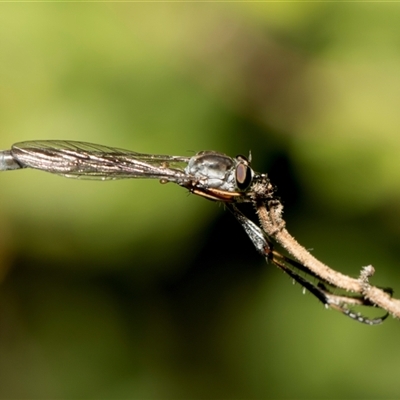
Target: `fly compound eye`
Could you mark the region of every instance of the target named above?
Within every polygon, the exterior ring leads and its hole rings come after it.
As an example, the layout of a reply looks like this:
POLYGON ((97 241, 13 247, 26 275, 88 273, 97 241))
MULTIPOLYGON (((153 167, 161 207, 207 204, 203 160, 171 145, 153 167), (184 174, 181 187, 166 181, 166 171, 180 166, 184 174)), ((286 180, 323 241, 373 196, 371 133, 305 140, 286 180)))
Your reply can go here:
POLYGON ((251 184, 253 179, 254 173, 250 166, 249 167, 249 163, 245 157, 241 156, 237 156, 236 159, 238 163, 236 167, 235 175, 237 188, 242 191, 246 190, 251 184))

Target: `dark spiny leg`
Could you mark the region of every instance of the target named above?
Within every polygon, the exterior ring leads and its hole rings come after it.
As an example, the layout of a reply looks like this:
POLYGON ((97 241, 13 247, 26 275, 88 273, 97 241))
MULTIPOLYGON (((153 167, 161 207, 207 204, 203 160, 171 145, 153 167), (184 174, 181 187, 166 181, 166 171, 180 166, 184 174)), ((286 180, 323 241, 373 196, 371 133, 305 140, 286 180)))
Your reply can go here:
MULTIPOLYGON (((361 298, 357 298, 349 296, 338 296, 332 293, 322 284, 316 285, 301 276, 289 268, 279 259, 272 257, 268 257, 274 264, 312 294, 324 304, 326 308, 330 307, 359 322, 371 325, 381 324, 388 317, 388 313, 381 317, 371 319, 353 311, 347 308, 347 305, 372 305, 367 303, 361 298)), ((276 254, 278 253, 274 252, 272 253, 276 254)))
POLYGON ((387 314, 383 317, 372 319, 367 318, 355 313, 346 307, 349 305, 360 305, 371 306, 372 304, 362 297, 348 296, 339 296, 331 293, 327 287, 322 283, 321 279, 300 263, 273 250, 273 245, 260 228, 241 213, 235 205, 227 205, 228 209, 233 213, 244 229, 256 248, 258 252, 288 275, 316 297, 327 307, 330 307, 359 322, 372 325, 381 323, 387 316, 387 314), (317 279, 319 283, 315 284, 300 275, 286 265, 286 263, 296 268, 310 276, 317 279))

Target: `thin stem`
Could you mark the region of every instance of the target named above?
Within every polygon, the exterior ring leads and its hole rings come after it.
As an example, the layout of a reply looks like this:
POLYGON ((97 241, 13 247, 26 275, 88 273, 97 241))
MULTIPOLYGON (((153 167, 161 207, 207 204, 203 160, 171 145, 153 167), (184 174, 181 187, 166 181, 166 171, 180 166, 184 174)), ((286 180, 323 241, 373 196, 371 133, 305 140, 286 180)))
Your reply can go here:
POLYGON ((330 268, 312 255, 302 246, 295 239, 284 227, 279 230, 271 220, 270 215, 265 206, 262 204, 257 206, 257 213, 263 229, 268 236, 272 237, 290 254, 297 260, 315 274, 334 286, 353 292, 362 293, 362 284, 356 279, 351 278, 330 268))
POLYGON ((254 192, 254 203, 262 228, 268 236, 273 238, 290 254, 298 261, 319 277, 335 286, 350 292, 354 292, 359 294, 374 304, 387 311, 396 318, 400 318, 400 300, 394 299, 385 291, 369 284, 368 279, 374 271, 372 267, 369 267, 369 275, 362 271, 359 279, 355 279, 334 270, 318 260, 303 247, 296 240, 285 228, 285 222, 282 217, 283 205, 277 200, 265 201, 264 194, 261 187, 259 197, 257 195, 257 186, 254 192))

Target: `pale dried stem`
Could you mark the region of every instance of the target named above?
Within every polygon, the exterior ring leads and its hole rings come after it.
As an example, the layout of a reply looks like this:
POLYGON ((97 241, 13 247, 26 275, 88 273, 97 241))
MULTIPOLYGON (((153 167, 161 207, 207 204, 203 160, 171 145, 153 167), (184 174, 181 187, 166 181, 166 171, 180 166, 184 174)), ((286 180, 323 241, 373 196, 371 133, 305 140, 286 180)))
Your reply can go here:
POLYGON ((285 222, 281 216, 283 208, 279 201, 274 200, 268 210, 265 201, 258 202, 256 199, 255 204, 258 216, 263 229, 267 235, 273 238, 290 254, 298 261, 319 277, 337 287, 350 292, 358 293, 376 305, 385 310, 395 317, 400 319, 400 300, 394 299, 387 293, 381 289, 370 285, 367 277, 371 276, 374 270, 369 265, 368 274, 362 271, 359 279, 355 279, 334 270, 318 260, 303 247, 296 240, 285 228, 285 222))

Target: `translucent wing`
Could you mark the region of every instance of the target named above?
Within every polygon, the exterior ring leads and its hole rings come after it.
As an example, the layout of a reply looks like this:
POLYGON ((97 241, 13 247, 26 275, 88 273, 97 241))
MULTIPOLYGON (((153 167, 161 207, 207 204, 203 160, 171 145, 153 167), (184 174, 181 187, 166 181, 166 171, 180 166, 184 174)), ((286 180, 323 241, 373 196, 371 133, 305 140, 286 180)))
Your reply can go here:
POLYGON ((164 179, 171 182, 184 183, 187 179, 187 174, 183 171, 190 158, 175 156, 143 154, 121 149, 77 141, 67 141, 50 140, 46 141, 29 141, 17 143, 13 145, 10 153, 13 158, 21 167, 33 168, 68 177, 86 179, 100 179, 149 178, 164 179))

